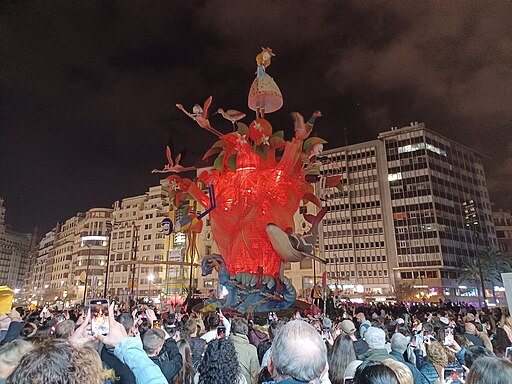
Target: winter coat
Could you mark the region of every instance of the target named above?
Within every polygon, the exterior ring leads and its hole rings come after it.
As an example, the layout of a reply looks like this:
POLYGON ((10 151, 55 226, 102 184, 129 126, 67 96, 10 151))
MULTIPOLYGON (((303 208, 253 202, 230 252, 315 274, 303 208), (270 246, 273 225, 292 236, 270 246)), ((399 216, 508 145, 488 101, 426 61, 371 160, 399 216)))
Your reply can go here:
POLYGON ((258 372, 260 367, 256 348, 254 345, 250 344, 247 336, 239 334, 231 334, 229 338, 233 343, 236 351, 239 364, 241 372, 245 378, 248 383, 252 383, 252 376, 258 372))

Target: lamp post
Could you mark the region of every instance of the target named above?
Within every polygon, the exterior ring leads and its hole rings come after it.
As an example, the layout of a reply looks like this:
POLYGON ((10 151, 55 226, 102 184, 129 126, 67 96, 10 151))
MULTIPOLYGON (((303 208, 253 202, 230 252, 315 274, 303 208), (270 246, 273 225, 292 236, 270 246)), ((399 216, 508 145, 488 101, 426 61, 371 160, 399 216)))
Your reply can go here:
POLYGON ((107 221, 106 224, 106 230, 108 238, 107 245, 108 243, 107 254, 106 270, 105 273, 104 286, 103 297, 105 298, 107 297, 108 285, 109 272, 110 260, 111 238, 113 224, 111 221, 107 221))
MULTIPOLYGON (((135 275, 136 269, 137 255, 137 251, 138 245, 137 247, 139 232, 139 227, 135 225, 135 222, 132 222, 133 231, 132 246, 132 258, 131 271, 131 293, 132 299, 134 294, 135 275)), ((139 289, 137 289, 137 297, 138 295, 139 289)))
POLYGON ((476 205, 473 199, 463 202, 464 216, 465 224, 467 228, 471 229, 472 235, 472 242, 474 251, 477 261, 478 270, 482 296, 483 300, 483 306, 486 307, 487 300, 485 291, 483 275, 481 258, 478 252, 478 247, 477 240, 478 236, 477 227, 479 225, 478 216, 476 210, 476 205))
POLYGON ((86 272, 84 285, 83 304, 84 306, 85 304, 87 289, 87 285, 89 273, 90 264, 91 254, 91 244, 87 243, 85 244, 88 248, 88 254, 86 272))

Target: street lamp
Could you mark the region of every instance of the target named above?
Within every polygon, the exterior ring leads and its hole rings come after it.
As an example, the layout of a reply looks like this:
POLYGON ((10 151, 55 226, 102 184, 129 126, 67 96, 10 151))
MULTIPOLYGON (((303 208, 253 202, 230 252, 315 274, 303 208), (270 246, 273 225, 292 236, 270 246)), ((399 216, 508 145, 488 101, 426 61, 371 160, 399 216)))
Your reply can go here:
POLYGON ((87 244, 82 243, 82 244, 87 246, 88 248, 88 254, 86 270, 84 286, 83 303, 83 304, 85 307, 87 288, 87 284, 88 280, 90 263, 91 255, 91 244, 87 243, 87 244))
POLYGON ((480 282, 483 301, 483 306, 486 307, 487 300, 485 291, 483 275, 481 258, 478 252, 478 246, 477 242, 478 234, 477 230, 479 223, 475 202, 471 198, 471 200, 463 202, 464 216, 465 224, 467 228, 471 229, 472 233, 472 242, 477 262, 480 282))

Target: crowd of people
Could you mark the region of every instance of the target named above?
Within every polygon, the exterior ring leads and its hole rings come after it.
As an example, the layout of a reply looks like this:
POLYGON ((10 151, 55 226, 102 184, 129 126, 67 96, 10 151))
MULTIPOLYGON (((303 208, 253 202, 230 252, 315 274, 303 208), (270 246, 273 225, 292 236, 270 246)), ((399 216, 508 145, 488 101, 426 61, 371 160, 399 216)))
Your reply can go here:
POLYGON ((107 316, 108 332, 96 333, 91 325, 91 311, 86 308, 71 308, 59 311, 45 308, 32 311, 18 308, 0 316, 0 383, 33 384, 131 384, 190 383, 211 384, 302 383, 347 384, 512 384, 512 319, 506 309, 476 309, 472 307, 452 305, 344 305, 328 316, 314 306, 304 312, 271 313, 259 316, 243 316, 235 313, 183 311, 169 306, 158 309, 141 303, 131 310, 125 305, 111 303, 107 316))

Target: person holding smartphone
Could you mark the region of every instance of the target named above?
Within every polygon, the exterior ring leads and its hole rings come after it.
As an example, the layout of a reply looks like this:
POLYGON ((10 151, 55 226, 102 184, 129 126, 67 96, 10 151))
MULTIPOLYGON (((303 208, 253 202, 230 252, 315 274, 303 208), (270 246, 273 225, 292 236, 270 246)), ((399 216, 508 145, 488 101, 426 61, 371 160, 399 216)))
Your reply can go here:
POLYGON ((202 334, 201 339, 205 340, 207 343, 213 340, 218 338, 218 334, 217 327, 221 326, 225 327, 225 337, 229 337, 230 334, 231 324, 227 318, 223 314, 219 307, 216 312, 211 314, 210 315, 207 321, 208 326, 210 330, 203 335, 202 334))

